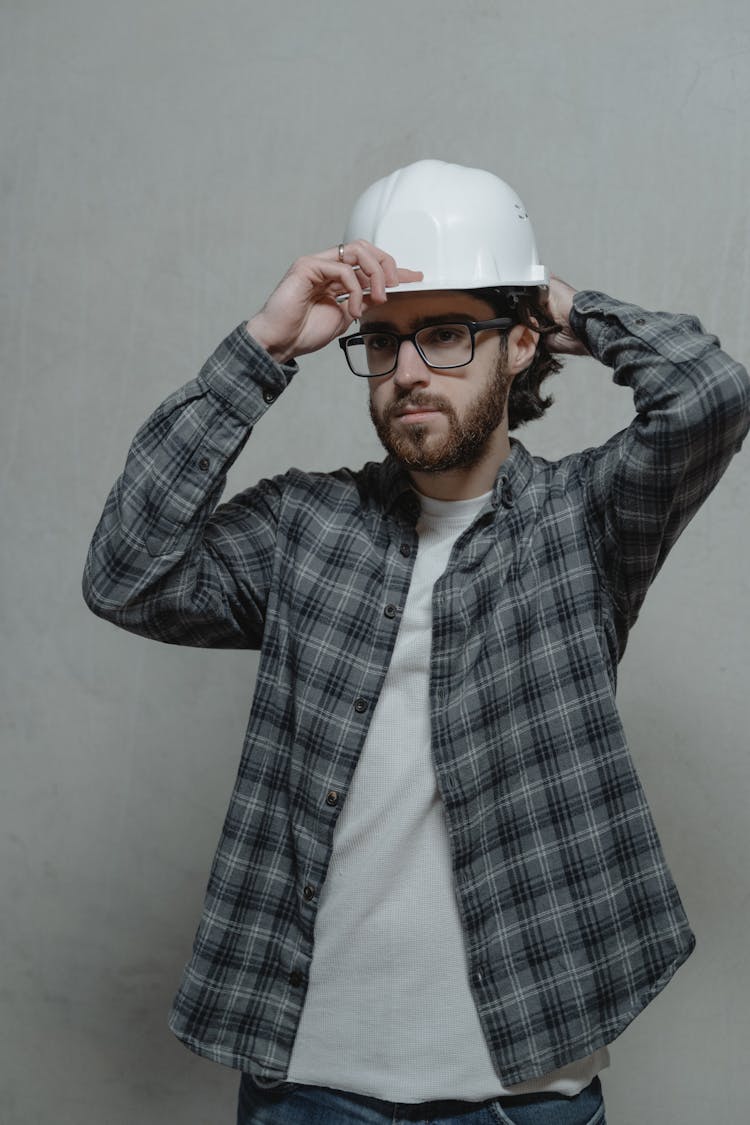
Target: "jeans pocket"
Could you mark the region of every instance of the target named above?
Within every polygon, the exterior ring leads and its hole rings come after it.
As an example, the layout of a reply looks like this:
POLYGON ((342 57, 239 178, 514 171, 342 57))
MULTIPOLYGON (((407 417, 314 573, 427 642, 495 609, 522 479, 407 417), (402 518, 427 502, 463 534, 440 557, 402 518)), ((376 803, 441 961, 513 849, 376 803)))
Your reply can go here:
POLYGON ((534 1097, 495 1099, 488 1107, 495 1121, 504 1125, 606 1125, 605 1110, 599 1077, 577 1095, 571 1098, 546 1094, 534 1097))

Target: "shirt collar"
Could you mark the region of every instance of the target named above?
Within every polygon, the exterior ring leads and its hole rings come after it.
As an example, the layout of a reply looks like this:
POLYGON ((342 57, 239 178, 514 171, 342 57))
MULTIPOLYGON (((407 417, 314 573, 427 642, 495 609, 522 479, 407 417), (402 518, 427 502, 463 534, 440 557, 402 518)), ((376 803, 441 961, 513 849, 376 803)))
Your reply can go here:
MULTIPOLYGON (((493 509, 500 507, 510 508, 517 502, 530 480, 533 472, 533 458, 517 439, 510 437, 511 453, 500 466, 493 486, 491 502, 493 509)), ((386 513, 400 512, 415 523, 420 511, 420 505, 406 469, 390 454, 380 465, 381 501, 386 513)))

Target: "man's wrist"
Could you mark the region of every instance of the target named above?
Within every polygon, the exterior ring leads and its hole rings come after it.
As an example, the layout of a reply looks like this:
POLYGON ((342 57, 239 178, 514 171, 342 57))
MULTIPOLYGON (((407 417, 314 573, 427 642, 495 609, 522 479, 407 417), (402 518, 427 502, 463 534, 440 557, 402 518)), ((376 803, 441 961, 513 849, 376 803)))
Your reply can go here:
POLYGON ((281 365, 288 363, 294 358, 288 349, 274 340, 268 330, 268 326, 263 322, 262 314, 258 314, 246 321, 245 328, 247 332, 268 354, 275 362, 281 365))

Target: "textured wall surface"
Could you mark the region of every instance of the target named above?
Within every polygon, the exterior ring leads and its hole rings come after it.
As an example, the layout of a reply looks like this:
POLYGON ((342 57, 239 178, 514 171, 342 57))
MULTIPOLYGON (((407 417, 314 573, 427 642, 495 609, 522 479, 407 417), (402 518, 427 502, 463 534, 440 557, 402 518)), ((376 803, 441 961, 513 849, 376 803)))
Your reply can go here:
MULTIPOLYGON (((338 242, 351 202, 367 183, 400 165, 430 155, 492 169, 515 185, 531 213, 544 262, 580 287, 599 288, 648 307, 695 312, 737 358, 749 357, 750 10, 744 0, 509 4, 497 0, 276 3, 184 0, 5 0, 0 6, 0 252, 2 663, 0 678, 1 798, 0 1121, 9 1125, 215 1125, 233 1120, 237 1075, 191 1056, 166 1030, 166 1012, 189 948, 238 758, 256 664, 253 655, 173 649, 126 635, 90 616, 80 597, 80 575, 89 538, 136 427, 166 394, 191 377, 222 336, 255 309, 295 255, 338 242)), ((620 701, 631 744, 698 941, 697 951, 667 990, 616 1043, 604 1079, 610 1125, 657 1120, 663 1125, 747 1120, 746 1050, 750 1035, 748 829, 748 454, 745 450, 682 539, 652 591, 622 667, 620 701)), ((290 465, 326 469, 379 456, 359 385, 333 348, 305 362, 303 374, 267 417, 231 473, 228 492, 290 465)), ((631 401, 592 360, 578 360, 556 378, 556 409, 523 436, 531 450, 550 456, 599 442, 630 419, 631 401)))

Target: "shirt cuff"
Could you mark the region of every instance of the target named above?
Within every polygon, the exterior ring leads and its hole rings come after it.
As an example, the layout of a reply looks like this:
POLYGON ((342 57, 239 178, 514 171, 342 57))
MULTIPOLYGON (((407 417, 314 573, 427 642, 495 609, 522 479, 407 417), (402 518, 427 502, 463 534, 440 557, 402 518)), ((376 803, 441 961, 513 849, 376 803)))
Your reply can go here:
POLYGON ((205 363, 198 376, 198 381, 226 404, 235 415, 252 426, 289 384, 299 368, 295 361, 283 364, 276 363, 268 353, 247 331, 246 322, 242 322, 222 342, 205 363))

